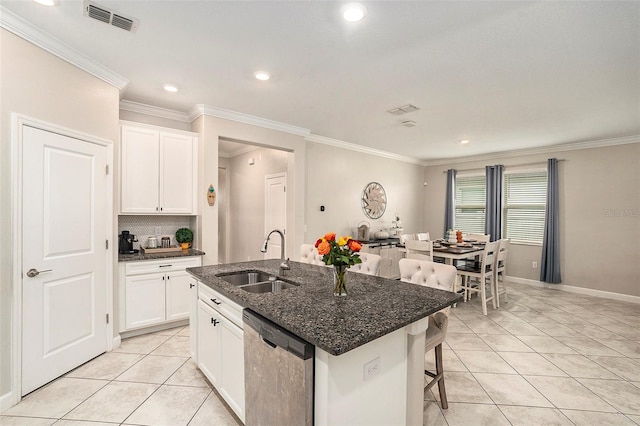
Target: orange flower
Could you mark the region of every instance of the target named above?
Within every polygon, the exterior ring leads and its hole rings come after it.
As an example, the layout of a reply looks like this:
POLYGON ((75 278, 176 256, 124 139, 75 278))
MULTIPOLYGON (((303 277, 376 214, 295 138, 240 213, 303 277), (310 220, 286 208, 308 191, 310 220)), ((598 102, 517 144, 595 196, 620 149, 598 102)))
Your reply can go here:
MULTIPOLYGON (((318 253, 321 255, 325 255, 329 253, 331 248, 330 244, 326 241, 322 241, 317 247, 318 253)), ((335 239, 335 235, 334 233, 334 237, 335 239)))
POLYGON ((358 252, 361 250, 362 246, 358 241, 354 240, 349 240, 348 243, 349 248, 354 252, 358 252))
POLYGON ((336 234, 334 232, 330 232, 330 233, 325 234, 324 239, 328 241, 334 241, 336 237, 336 234))

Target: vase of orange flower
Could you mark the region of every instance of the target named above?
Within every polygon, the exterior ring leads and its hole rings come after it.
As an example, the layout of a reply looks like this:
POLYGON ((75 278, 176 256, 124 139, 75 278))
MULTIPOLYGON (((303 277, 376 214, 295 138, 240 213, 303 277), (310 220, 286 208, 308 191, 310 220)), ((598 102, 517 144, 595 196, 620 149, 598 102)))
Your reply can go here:
POLYGON ((315 245, 319 254, 323 256, 322 260, 327 265, 334 267, 334 296, 347 296, 346 279, 346 270, 351 266, 362 262, 358 253, 362 247, 360 243, 349 236, 342 236, 336 240, 336 234, 331 232, 326 234, 321 238, 317 240, 315 245))

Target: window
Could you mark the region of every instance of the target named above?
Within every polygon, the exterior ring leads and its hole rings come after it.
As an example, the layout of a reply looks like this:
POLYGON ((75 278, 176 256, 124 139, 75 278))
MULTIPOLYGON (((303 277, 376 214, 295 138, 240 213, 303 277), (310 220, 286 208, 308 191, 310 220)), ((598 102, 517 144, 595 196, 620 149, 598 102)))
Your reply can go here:
POLYGON ((524 172, 505 173, 504 178, 503 222, 503 238, 510 238, 512 242, 536 244, 542 244, 544 233, 547 181, 547 171, 528 171, 524 172))
POLYGON ((484 175, 467 175, 456 177, 455 194, 455 227, 465 233, 474 233, 485 234, 485 220, 486 180, 484 175))

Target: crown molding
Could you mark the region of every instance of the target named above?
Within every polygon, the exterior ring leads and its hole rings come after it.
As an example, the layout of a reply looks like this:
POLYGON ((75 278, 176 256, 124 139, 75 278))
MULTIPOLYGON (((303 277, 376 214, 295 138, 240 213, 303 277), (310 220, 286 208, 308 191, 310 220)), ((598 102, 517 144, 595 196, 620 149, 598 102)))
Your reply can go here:
POLYGON ((191 121, 188 114, 183 112, 136 102, 127 100, 121 100, 119 106, 121 110, 133 112, 181 122, 190 123, 191 121))
POLYGON ((129 80, 111 70, 75 49, 36 27, 32 24, 0 5, 0 26, 31 43, 77 67, 121 90, 129 83, 129 80))
POLYGON ((229 110, 209 106, 202 104, 197 104, 187 113, 191 122, 202 115, 212 116, 252 125, 305 137, 310 134, 310 130, 303 128, 254 116, 229 110))
POLYGON ((491 153, 473 156, 432 160, 425 160, 421 163, 428 167, 479 161, 492 160, 507 158, 520 157, 524 155, 531 155, 587 149, 629 144, 640 143, 640 135, 589 141, 585 141, 554 145, 525 149, 491 153))
POLYGON ((308 141, 332 146, 377 156, 390 159, 424 166, 425 162, 414 158, 400 155, 381 150, 376 149, 339 140, 317 135, 311 134, 305 139, 308 141))

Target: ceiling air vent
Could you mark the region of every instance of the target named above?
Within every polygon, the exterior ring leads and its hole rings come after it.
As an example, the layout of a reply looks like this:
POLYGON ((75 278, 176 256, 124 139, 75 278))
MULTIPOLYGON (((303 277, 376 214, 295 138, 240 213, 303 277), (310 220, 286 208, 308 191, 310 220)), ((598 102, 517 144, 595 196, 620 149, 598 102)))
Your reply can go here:
POLYGON ((401 124, 405 127, 414 127, 416 126, 416 122, 411 120, 406 120, 408 121, 403 121, 401 124))
POLYGON ((138 20, 133 18, 127 18, 91 1, 85 0, 83 2, 83 14, 89 17, 125 30, 130 32, 135 30, 137 28, 138 20))
POLYGON ((413 105, 410 104, 399 107, 390 109, 388 112, 395 115, 401 115, 418 110, 419 108, 413 105))

